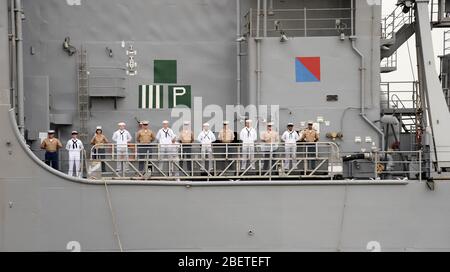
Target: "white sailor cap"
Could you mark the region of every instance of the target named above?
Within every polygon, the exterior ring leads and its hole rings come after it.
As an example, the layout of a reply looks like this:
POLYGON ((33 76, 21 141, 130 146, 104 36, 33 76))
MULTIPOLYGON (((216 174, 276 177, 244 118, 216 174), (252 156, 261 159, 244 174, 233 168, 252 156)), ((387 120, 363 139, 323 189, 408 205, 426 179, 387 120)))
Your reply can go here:
POLYGON ((269 122, 268 124, 267 122, 267 126, 273 126, 275 124, 273 122, 269 122))
POLYGON ((165 120, 161 123, 164 124, 169 124, 169 121, 165 120))
POLYGON ((96 130, 102 130, 102 126, 98 126, 97 125, 96 130))
POLYGON ((223 124, 225 125, 229 125, 230 122, 228 121, 224 121, 223 124))
POLYGON ((309 122, 308 120, 308 125, 313 125, 314 123, 314 122, 310 120, 309 122))
POLYGON ((211 125, 208 123, 204 123, 203 126, 205 127, 209 127, 211 125))
POLYGON ((249 119, 244 122, 248 123, 250 123, 254 122, 250 119, 249 119))
POLYGON ((184 123, 182 124, 186 125, 190 125, 192 123, 189 121, 184 121, 184 123))
POLYGON ((77 136, 78 132, 79 131, 74 130, 74 132, 73 130, 71 134, 74 135, 76 134, 77 136))
POLYGON ((55 134, 55 130, 48 130, 48 134, 55 134))
POLYGON ((122 122, 118 123, 118 126, 126 126, 126 123, 125 122, 122 122))
POLYGON ((143 126, 144 125, 149 125, 149 121, 145 121, 147 120, 141 122, 143 126))
POLYGON ((290 126, 294 126, 294 124, 290 122, 290 123, 287 124, 288 128, 290 126))

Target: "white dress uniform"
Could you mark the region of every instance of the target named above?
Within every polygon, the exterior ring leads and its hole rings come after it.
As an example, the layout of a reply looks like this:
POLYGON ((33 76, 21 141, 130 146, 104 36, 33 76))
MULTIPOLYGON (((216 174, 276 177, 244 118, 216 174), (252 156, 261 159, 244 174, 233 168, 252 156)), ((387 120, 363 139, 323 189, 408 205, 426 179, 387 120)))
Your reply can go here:
MULTIPOLYGON (((177 139, 177 137, 173 131, 172 129, 168 128, 167 129, 163 128, 158 131, 158 132, 156 136, 156 140, 159 142, 161 159, 169 159, 175 161, 178 159, 178 155, 177 148, 178 144, 172 142, 177 139)), ((168 165, 168 163, 163 163, 165 162, 161 161, 159 163, 159 167, 163 172, 164 170, 164 165, 168 165)), ((173 171, 172 169, 169 169, 169 175, 171 175, 173 171)))
POLYGON ((292 167, 294 167, 296 163, 297 142, 300 138, 299 134, 294 130, 290 131, 286 130, 282 136, 282 139, 285 143, 285 150, 286 158, 284 166, 285 171, 286 170, 290 169, 290 165, 288 164, 292 163, 292 167))
POLYGON ((213 157, 212 143, 216 141, 216 138, 214 134, 211 130, 205 131, 207 130, 203 130, 198 136, 198 141, 202 144, 201 147, 201 153, 203 162, 203 166, 206 170, 205 159, 206 161, 206 155, 208 155, 208 171, 214 170, 213 169, 212 161, 213 157))
POLYGON ((116 143, 117 161, 117 171, 122 171, 122 169, 127 172, 128 167, 126 161, 124 164, 124 160, 127 161, 128 159, 128 144, 132 139, 132 137, 130 133, 126 130, 120 130, 120 129, 113 133, 112 140, 116 143))
POLYGON ((255 142, 257 139, 257 133, 255 129, 253 128, 244 127, 241 131, 240 134, 240 139, 241 139, 243 143, 242 150, 242 155, 243 161, 242 159, 241 169, 244 170, 247 168, 247 162, 249 159, 252 166, 252 169, 255 169, 254 162, 255 142))
POLYGON ((81 152, 84 148, 83 144, 79 139, 75 139, 71 138, 67 143, 66 146, 66 150, 68 150, 69 156, 69 167, 68 174, 69 176, 73 176, 73 168, 75 164, 75 169, 76 177, 80 177, 80 168, 81 156, 81 152))

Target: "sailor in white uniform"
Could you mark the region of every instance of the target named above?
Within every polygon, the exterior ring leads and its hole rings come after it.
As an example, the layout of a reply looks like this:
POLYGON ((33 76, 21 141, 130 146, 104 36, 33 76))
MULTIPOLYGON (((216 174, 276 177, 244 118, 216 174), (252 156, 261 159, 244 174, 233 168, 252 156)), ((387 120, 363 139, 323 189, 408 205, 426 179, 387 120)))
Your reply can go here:
MULTIPOLYGON (((169 128, 169 121, 163 121, 163 127, 157 132, 156 139, 159 143, 159 145, 161 160, 158 167, 164 172, 164 165, 168 165, 168 162, 163 162, 162 160, 167 159, 171 161, 176 161, 178 157, 177 146, 176 141, 177 137, 171 128, 169 128)), ((169 175, 171 175, 173 171, 169 168, 169 175)))
POLYGON ((80 168, 81 156, 81 152, 84 148, 83 143, 77 138, 78 134, 78 132, 76 131, 72 131, 72 138, 67 142, 66 146, 66 150, 68 150, 69 156, 69 169, 68 174, 69 176, 73 176, 73 168, 75 164, 75 171, 76 177, 80 177, 80 168))
POLYGON ((285 144, 285 151, 286 159, 284 165, 284 169, 286 170, 290 169, 290 163, 292 163, 292 167, 294 167, 296 163, 297 142, 301 139, 300 138, 299 134, 294 130, 294 125, 293 123, 289 123, 287 127, 287 129, 282 136, 282 140, 285 144))
POLYGON ((256 130, 252 127, 252 120, 246 120, 246 122, 245 127, 241 130, 240 135, 240 139, 241 139, 243 143, 242 148, 242 159, 241 169, 244 170, 247 168, 247 163, 249 159, 250 161, 252 170, 253 169, 255 169, 254 161, 255 143, 256 139, 257 141, 257 134, 256 130))
POLYGON ((128 169, 128 166, 126 161, 128 160, 128 144, 132 139, 130 132, 125 129, 126 125, 124 122, 120 122, 122 123, 118 123, 119 129, 113 134, 112 139, 116 144, 117 160, 117 171, 120 172, 123 170, 125 173, 128 169))
POLYGON ((212 171, 213 169, 213 156, 212 143, 216 141, 216 138, 214 134, 210 129, 210 125, 206 122, 203 126, 203 130, 202 131, 198 136, 198 140, 201 144, 201 153, 203 162, 203 166, 206 170, 206 163, 205 165, 206 155, 208 155, 208 171, 212 171))

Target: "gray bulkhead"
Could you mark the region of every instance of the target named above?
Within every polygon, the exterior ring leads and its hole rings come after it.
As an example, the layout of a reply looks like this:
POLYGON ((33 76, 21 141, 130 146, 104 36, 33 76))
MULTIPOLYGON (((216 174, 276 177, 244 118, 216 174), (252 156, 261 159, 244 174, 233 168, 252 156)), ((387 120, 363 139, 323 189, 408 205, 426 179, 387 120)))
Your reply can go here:
MULTIPOLYGON (((33 149, 39 153, 37 146, 39 132, 45 132, 49 127, 56 128, 61 139, 68 139, 71 130, 81 128, 78 121, 77 54, 70 56, 60 48, 65 37, 70 37, 71 44, 80 50, 81 46, 87 50, 89 72, 93 78, 97 74, 108 75, 114 79, 101 81, 90 78, 90 93, 100 92, 96 87, 119 86, 125 95, 117 99, 116 109, 112 98, 91 97, 90 119, 87 125, 90 136, 96 126, 102 125, 107 136, 111 137, 118 121, 128 122, 130 132, 137 130, 136 120, 149 119, 155 130, 159 128, 162 120, 171 120, 168 97, 168 87, 164 86, 164 109, 138 109, 138 89, 141 84, 154 84, 153 69, 154 60, 164 59, 177 60, 177 85, 192 85, 192 102, 196 96, 203 98, 203 108, 193 108, 198 112, 208 105, 215 104, 223 107, 236 104, 236 1, 159 1, 135 2, 115 0, 82 1, 80 6, 69 6, 66 1, 24 1, 23 2, 26 17, 24 24, 26 120, 27 134, 33 149), (133 45, 137 52, 138 74, 133 77, 108 70, 98 71, 97 67, 124 68, 127 61, 126 49, 121 47, 122 41, 133 45), (106 53, 106 48, 113 50, 113 58, 106 53)), ((360 117, 360 57, 352 50, 349 33, 344 41, 340 40, 333 21, 311 21, 307 24, 307 37, 300 37, 299 31, 287 31, 288 35, 293 34, 288 42, 282 43, 271 33, 261 41, 261 98, 259 102, 264 105, 280 105, 279 126, 282 131, 287 122, 295 122, 300 130, 302 122, 323 117, 330 125, 321 125, 322 140, 327 141, 326 132, 342 132, 345 137, 337 142, 345 152, 359 152, 361 148, 370 149, 371 143, 355 143, 355 137, 371 137, 377 144, 380 136, 360 117), (295 79, 295 57, 317 56, 321 58, 321 81, 313 83, 298 83, 295 79), (338 102, 327 102, 327 95, 338 95, 338 102), (313 30, 327 27, 332 30, 313 30)), ((380 6, 369 6, 366 1, 355 1, 355 15, 354 19, 356 44, 365 57, 365 104, 368 117, 373 122, 379 121, 380 111, 379 66, 380 6)), ((350 1, 274 1, 274 9, 284 10, 288 9, 301 10, 307 7, 310 18, 349 18, 350 12, 339 11, 319 12, 313 10, 350 8, 350 1)), ((242 85, 241 100, 244 105, 256 103, 256 53, 254 37, 249 37, 247 42, 242 43, 242 85)), ((241 23, 244 29, 246 13, 251 9, 256 10, 256 1, 243 1, 241 3, 241 23)), ((269 15, 268 28, 273 28, 274 21, 269 15)), ((304 24, 300 21, 297 25, 285 27, 299 28, 304 24)), ((211 119, 205 116, 203 122, 211 119)), ((197 123, 196 132, 201 129, 197 123)), ((217 132, 221 128, 212 127, 217 132)))

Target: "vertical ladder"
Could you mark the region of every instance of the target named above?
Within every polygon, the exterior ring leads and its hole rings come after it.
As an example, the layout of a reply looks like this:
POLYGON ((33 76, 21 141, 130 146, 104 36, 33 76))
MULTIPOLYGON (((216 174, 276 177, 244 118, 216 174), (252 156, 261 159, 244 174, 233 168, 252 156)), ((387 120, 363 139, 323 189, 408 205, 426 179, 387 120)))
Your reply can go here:
POLYGON ((79 54, 78 63, 78 74, 77 72, 78 80, 78 103, 79 125, 79 139, 85 143, 88 141, 88 131, 87 124, 89 120, 90 113, 89 112, 89 73, 87 69, 87 50, 82 46, 79 54))
POLYGON ((415 96, 415 99, 413 99, 415 102, 415 135, 416 137, 415 142, 417 150, 422 150, 423 148, 423 137, 425 125, 424 122, 425 115, 424 117, 424 111, 425 103, 420 89, 420 85, 417 81, 414 84, 414 91, 413 95, 415 96))

